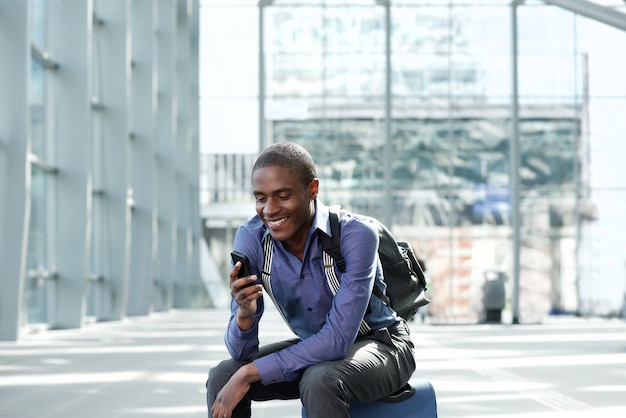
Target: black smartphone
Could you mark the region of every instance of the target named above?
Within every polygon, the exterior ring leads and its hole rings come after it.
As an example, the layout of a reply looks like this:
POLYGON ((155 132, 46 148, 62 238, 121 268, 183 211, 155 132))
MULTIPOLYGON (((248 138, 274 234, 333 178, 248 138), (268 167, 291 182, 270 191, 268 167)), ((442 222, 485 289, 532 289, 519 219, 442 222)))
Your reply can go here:
POLYGON ((249 276, 253 274, 249 259, 246 255, 237 251, 234 251, 230 253, 234 264, 235 264, 239 261, 241 262, 241 266, 238 272, 238 278, 249 276))

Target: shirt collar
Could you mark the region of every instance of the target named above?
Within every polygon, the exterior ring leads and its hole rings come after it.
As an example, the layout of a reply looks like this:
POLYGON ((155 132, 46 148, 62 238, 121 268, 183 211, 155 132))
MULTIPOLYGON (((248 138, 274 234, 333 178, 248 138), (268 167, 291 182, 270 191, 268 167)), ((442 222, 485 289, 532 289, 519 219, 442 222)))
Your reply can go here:
POLYGON ((313 226, 317 229, 329 236, 332 236, 331 231, 329 217, 329 207, 323 204, 323 203, 316 199, 315 204, 315 217, 313 222, 313 226))

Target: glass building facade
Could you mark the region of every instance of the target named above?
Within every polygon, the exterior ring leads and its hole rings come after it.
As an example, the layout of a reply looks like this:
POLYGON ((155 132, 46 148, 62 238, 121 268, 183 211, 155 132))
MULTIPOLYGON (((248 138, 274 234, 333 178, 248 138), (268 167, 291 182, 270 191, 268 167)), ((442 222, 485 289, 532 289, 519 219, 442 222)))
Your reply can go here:
POLYGON ((88 322, 113 320, 175 308, 206 306, 210 303, 199 273, 200 216, 199 212, 198 31, 198 1, 156 0, 101 1, 0 0, 0 229, 0 340, 14 340, 31 329, 77 328, 88 322))
POLYGON ((33 328, 75 328, 91 321, 113 320, 177 307, 227 305, 228 254, 236 226, 253 212, 249 170, 260 149, 273 142, 294 141, 306 146, 315 158, 322 187, 321 200, 382 219, 400 239, 409 240, 426 263, 432 302, 425 313, 435 322, 480 321, 487 274, 495 270, 507 277, 507 312, 524 321, 536 321, 548 313, 572 312, 584 315, 624 315, 626 289, 625 184, 621 171, 626 125, 626 63, 618 57, 625 42, 626 3, 622 0, 317 0, 142 0, 106 1, 0 0, 0 258, 0 340, 17 339, 21 331, 33 328))
MULTIPOLYGON (((621 168, 613 152, 624 151, 625 123, 618 109, 626 109, 625 63, 611 58, 616 46, 626 41, 624 30, 543 1, 512 2, 501 0, 312 1, 278 0, 257 2, 201 1, 201 21, 214 22, 215 33, 207 27, 200 59, 208 73, 225 77, 208 77, 201 89, 203 156, 202 210, 208 235, 215 237, 211 252, 224 272, 227 267, 225 256, 235 225, 254 210, 251 196, 226 192, 233 189, 248 191, 250 162, 259 149, 272 142, 295 141, 310 150, 318 165, 322 200, 385 220, 399 238, 410 241, 425 261, 431 280, 429 315, 436 322, 481 320, 487 272, 500 270, 507 278, 507 309, 524 321, 536 321, 551 312, 615 315, 623 309, 626 286, 626 247, 622 244, 626 223, 617 213, 624 208, 626 184, 615 175, 621 168), (236 36, 237 54, 232 54, 224 44, 220 23, 237 14, 248 29, 236 36), (239 68, 234 79, 228 78, 228 68, 239 68), (229 212, 226 207, 248 208, 229 212)), ((592 4, 619 19, 626 15, 623 1, 597 1, 592 4)))

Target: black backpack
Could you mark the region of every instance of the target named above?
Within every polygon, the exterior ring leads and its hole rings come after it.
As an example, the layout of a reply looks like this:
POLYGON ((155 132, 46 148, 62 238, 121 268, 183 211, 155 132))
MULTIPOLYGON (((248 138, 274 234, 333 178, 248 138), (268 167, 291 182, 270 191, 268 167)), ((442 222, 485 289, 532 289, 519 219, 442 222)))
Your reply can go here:
MULTIPOLYGON (((385 283, 387 287, 385 295, 378 286, 374 285, 373 293, 386 304, 396 311, 398 315, 407 320, 413 317, 419 308, 431 302, 426 298, 425 292, 427 287, 427 283, 421 266, 409 243, 397 241, 387 227, 375 218, 365 217, 373 222, 378 229, 379 239, 378 255, 382 265, 385 283)), ((344 212, 337 206, 330 206, 330 222, 332 238, 325 234, 320 234, 322 249, 332 257, 337 267, 341 272, 345 272, 345 262, 340 250, 340 218, 344 212)))

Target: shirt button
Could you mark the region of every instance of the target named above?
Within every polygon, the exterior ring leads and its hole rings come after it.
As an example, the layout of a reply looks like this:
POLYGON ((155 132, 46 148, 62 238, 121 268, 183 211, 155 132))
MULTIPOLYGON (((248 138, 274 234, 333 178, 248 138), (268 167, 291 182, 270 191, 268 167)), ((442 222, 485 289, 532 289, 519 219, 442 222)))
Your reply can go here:
POLYGON ((312 308, 310 307, 308 307, 307 310, 308 312, 312 312, 312 308))
POLYGON ((301 279, 304 279, 305 277, 304 273, 303 275, 302 273, 300 276, 301 279))

